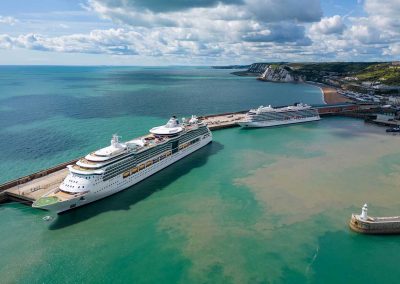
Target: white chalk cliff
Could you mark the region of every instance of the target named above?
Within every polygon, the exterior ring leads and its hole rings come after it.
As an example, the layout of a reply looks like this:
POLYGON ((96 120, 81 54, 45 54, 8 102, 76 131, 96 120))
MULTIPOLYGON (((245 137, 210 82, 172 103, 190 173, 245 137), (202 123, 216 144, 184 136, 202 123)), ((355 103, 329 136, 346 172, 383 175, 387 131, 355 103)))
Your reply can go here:
POLYGON ((304 78, 301 76, 294 74, 292 69, 291 68, 287 66, 283 66, 269 65, 261 75, 261 76, 257 78, 260 80, 276 82, 303 82, 304 78))

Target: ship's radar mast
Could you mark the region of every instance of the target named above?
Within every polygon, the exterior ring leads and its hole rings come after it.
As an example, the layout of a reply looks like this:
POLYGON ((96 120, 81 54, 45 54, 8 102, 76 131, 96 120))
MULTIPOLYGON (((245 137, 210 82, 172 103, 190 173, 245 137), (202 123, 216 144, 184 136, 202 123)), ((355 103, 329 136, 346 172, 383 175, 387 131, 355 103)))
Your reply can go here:
POLYGON ((119 139, 120 138, 117 134, 113 134, 111 141, 111 146, 118 147, 120 146, 119 139))
POLYGON ((169 121, 164 125, 160 126, 150 129, 150 133, 157 135, 178 135, 183 129, 178 120, 175 116, 174 116, 169 119, 169 121))

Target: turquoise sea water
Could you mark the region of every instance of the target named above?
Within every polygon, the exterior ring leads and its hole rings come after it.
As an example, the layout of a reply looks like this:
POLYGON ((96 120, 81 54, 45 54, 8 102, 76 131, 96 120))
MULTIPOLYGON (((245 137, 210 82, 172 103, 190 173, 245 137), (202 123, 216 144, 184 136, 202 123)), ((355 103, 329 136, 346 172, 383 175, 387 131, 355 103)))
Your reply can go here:
POLYGON ((108 144, 112 134, 117 133, 126 139, 142 135, 155 125, 165 122, 171 115, 186 116, 244 110, 263 104, 282 105, 300 101, 317 104, 322 102, 322 97, 319 89, 308 85, 291 85, 268 83, 257 81, 253 78, 239 77, 230 74, 231 70, 219 70, 207 68, 183 68, 95 67, 7 67, 0 67, 0 173, 0 183, 83 155, 92 150, 108 144))
MULTIPOLYGON (((365 124, 359 120, 343 118, 327 118, 315 123, 266 129, 244 130, 239 128, 215 131, 213 143, 126 191, 60 216, 48 223, 42 220, 48 213, 17 204, 0 205, 0 274, 2 283, 293 283, 397 283, 400 240, 397 236, 366 236, 348 231, 347 222, 352 212, 358 212, 363 202, 369 202, 371 215, 399 214, 400 158, 399 137, 384 134, 384 129, 365 124)), ((80 155, 108 143, 110 133, 117 132, 127 138, 141 134, 150 127, 162 122, 173 112, 180 116, 195 113, 208 113, 245 109, 255 105, 270 103, 277 105, 301 101, 320 104, 321 96, 318 89, 309 86, 261 83, 251 78, 234 78, 225 70, 182 68, 86 68, 78 69, 59 67, 46 68, 20 67, 13 71, 1 69, 1 76, 9 78, 9 83, 1 86, 1 143, 7 143, 9 150, 1 149, 1 170, 5 172, 4 180, 80 155)))

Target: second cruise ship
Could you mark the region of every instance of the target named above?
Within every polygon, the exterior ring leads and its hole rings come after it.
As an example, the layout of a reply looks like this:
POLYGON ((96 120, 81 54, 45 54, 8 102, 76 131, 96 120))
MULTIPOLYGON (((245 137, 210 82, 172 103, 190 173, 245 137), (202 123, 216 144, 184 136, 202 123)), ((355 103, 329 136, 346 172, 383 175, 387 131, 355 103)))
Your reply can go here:
POLYGON ((282 125, 305 122, 320 120, 319 114, 317 110, 306 104, 297 103, 292 106, 283 107, 279 108, 274 108, 270 106, 261 106, 256 109, 251 109, 246 115, 245 119, 237 123, 243 127, 265 127, 282 125))
POLYGON ((67 166, 70 172, 58 188, 46 194, 33 203, 32 207, 48 210, 58 213, 87 204, 125 189, 137 183, 206 145, 212 141, 212 135, 207 125, 194 116, 189 120, 182 119, 182 124, 173 116, 167 124, 150 129, 150 134, 122 143, 117 135, 112 136, 111 145, 88 154, 73 165, 67 166))

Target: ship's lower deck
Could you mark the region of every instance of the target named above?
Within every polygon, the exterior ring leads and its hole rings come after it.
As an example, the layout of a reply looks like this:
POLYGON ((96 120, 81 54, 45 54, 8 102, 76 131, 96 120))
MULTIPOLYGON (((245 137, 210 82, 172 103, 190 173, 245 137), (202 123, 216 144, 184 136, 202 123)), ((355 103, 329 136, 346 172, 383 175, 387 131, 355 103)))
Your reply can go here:
POLYGON ((308 117, 296 118, 284 120, 270 120, 250 121, 246 121, 238 122, 239 125, 243 127, 255 127, 253 128, 260 127, 268 127, 284 125, 300 123, 315 121, 321 120, 319 116, 314 116, 312 117, 308 117))

